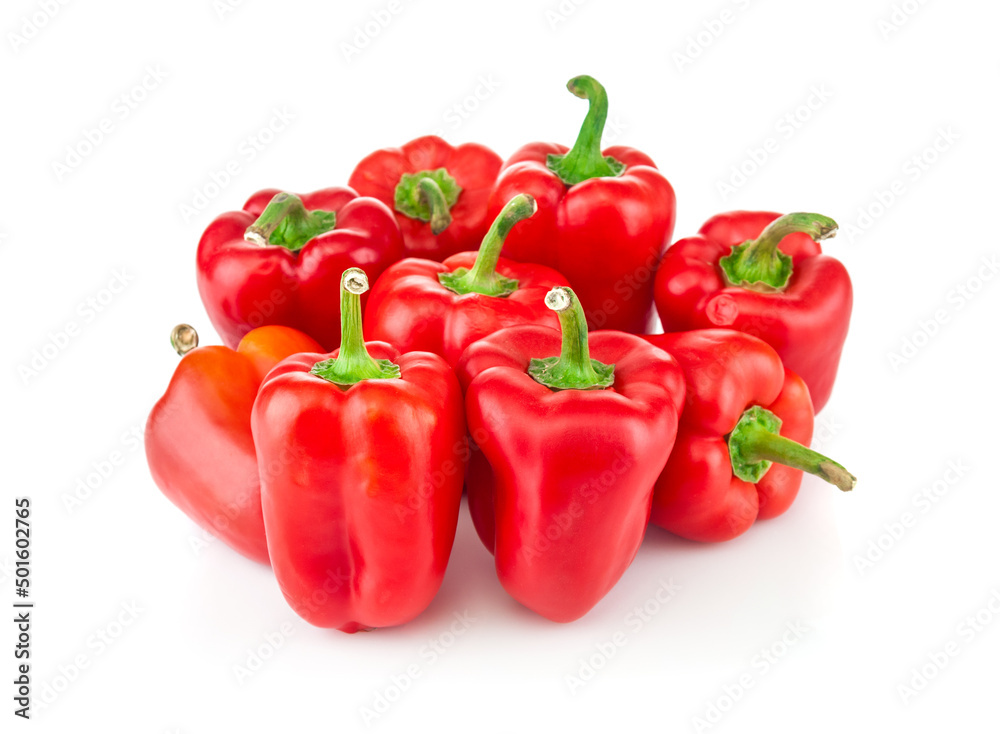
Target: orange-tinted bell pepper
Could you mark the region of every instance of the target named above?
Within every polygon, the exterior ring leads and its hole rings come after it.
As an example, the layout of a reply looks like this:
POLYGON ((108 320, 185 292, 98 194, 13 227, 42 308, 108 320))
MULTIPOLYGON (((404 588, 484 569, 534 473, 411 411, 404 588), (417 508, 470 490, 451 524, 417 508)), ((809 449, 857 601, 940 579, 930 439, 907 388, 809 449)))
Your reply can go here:
POLYGON ((260 478, 250 427, 251 410, 261 382, 268 371, 283 359, 295 353, 320 351, 321 346, 307 335, 285 326, 263 326, 246 333, 235 350, 222 346, 197 347, 197 335, 191 327, 184 325, 175 328, 172 340, 178 352, 183 355, 162 398, 155 405, 146 423, 145 452, 154 481, 164 494, 202 528, 211 533, 242 554, 265 564, 268 559, 260 501, 260 478))

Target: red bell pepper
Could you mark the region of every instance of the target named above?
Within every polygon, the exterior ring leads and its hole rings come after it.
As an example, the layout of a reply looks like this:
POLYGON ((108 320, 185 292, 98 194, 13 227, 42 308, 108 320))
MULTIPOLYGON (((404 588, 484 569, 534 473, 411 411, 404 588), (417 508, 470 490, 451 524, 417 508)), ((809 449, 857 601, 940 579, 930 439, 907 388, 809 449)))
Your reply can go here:
POLYGON ((472 143, 453 146, 439 137, 431 135, 418 138, 398 148, 386 148, 373 152, 359 163, 350 177, 349 186, 362 195, 376 198, 394 210, 408 256, 440 261, 456 253, 476 249, 488 229, 487 202, 503 160, 497 154, 483 145, 472 143))
POLYGON ((337 295, 340 275, 348 266, 363 266, 374 278, 403 255, 402 240, 391 211, 379 201, 358 195, 348 188, 331 188, 300 196, 269 189, 253 194, 240 211, 224 213, 211 223, 200 240, 197 259, 198 287, 209 317, 226 344, 234 347, 249 329, 266 324, 282 324, 304 331, 329 350, 340 342, 337 295))
POLYGON ((541 213, 510 236, 504 246, 504 255, 512 260, 544 264, 564 274, 581 300, 590 327, 645 333, 652 319, 653 281, 660 258, 671 237, 675 220, 675 195, 671 185, 648 156, 632 148, 617 146, 601 151, 600 144, 608 107, 605 89, 590 76, 572 78, 567 86, 574 95, 589 100, 589 110, 572 151, 559 144, 533 143, 522 147, 505 162, 490 200, 490 212, 493 216, 514 193, 526 192, 538 200, 541 213))
POLYGON ((544 295, 554 286, 568 284, 564 276, 544 266, 511 262, 498 256, 505 240, 514 226, 536 213, 537 205, 530 196, 515 195, 497 217, 478 252, 458 253, 441 263, 411 257, 390 267, 372 289, 366 312, 366 338, 390 342, 402 351, 429 351, 443 357, 453 366, 469 344, 501 328, 521 323, 541 323, 556 326, 559 320, 544 304, 544 295))
POLYGON ((846 491, 853 489, 856 479, 841 465, 807 448, 813 433, 813 412, 808 389, 801 377, 783 367, 779 354, 764 342, 747 334, 721 329, 714 329, 644 337, 676 358, 686 374, 687 398, 673 451, 656 485, 650 521, 681 537, 699 541, 726 541, 743 533, 759 518, 772 518, 785 512, 795 499, 805 470, 846 491))
POLYGON ((299 354, 286 360, 271 372, 261 387, 252 414, 252 428, 262 474, 262 506, 271 561, 282 592, 294 610, 311 624, 350 632, 405 623, 421 612, 431 601, 441 582, 455 536, 467 452, 461 390, 450 367, 437 355, 416 352, 400 355, 390 344, 362 341, 360 295, 369 287, 364 272, 353 267, 342 274, 342 347, 331 355, 299 354), (262 472, 273 463, 284 470, 262 472))
POLYGON ((251 409, 262 379, 273 366, 292 353, 320 350, 319 345, 305 334, 284 326, 264 326, 246 333, 236 350, 221 346, 197 347, 197 334, 189 325, 176 326, 171 340, 182 357, 162 398, 156 403, 148 419, 144 436, 146 457, 154 480, 161 491, 196 523, 245 556, 267 564, 268 558, 261 510, 259 473, 250 427, 251 409))
POLYGON ((848 329, 852 305, 852 285, 846 269, 839 261, 823 254, 819 242, 836 234, 837 223, 820 214, 796 213, 783 216, 770 212, 732 212, 715 216, 703 225, 698 235, 677 241, 666 251, 655 281, 656 304, 664 330, 668 332, 717 327, 730 328, 759 337, 775 348, 786 366, 805 379, 817 413, 828 403, 848 329))
POLYGON ((684 394, 683 374, 673 358, 633 335, 612 331, 587 333, 584 312, 572 290, 555 287, 545 300, 559 315, 562 332, 540 326, 523 326, 502 330, 470 346, 459 370, 468 381, 466 408, 470 433, 479 446, 467 476, 469 503, 480 537, 494 554, 497 573, 504 588, 521 603, 553 621, 568 622, 583 616, 610 590, 631 563, 641 543, 649 515, 653 486, 669 455, 684 394))

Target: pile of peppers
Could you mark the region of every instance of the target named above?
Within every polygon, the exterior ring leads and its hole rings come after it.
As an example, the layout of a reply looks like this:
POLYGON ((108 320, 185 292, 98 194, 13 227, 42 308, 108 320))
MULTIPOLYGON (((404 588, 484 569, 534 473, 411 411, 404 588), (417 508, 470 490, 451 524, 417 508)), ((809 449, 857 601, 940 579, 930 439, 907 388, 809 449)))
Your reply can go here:
POLYGON ((567 88, 590 105, 575 144, 528 143, 505 161, 483 144, 458 145, 430 135, 365 156, 343 186, 301 195, 273 188, 253 194, 240 211, 223 213, 206 228, 197 249, 198 288, 209 317, 224 345, 199 347, 195 329, 182 323, 171 336, 181 360, 147 423, 144 442, 151 473, 161 491, 195 522, 240 554, 269 566, 293 611, 312 624, 351 633, 404 624, 423 612, 439 589, 452 551, 464 493, 476 533, 494 560, 499 583, 519 603, 555 622, 571 622, 591 610, 629 569, 650 523, 690 541, 724 542, 789 509, 807 472, 847 492, 856 480, 842 465, 810 449, 814 416, 830 399, 852 309, 851 281, 843 264, 821 251, 838 226, 823 214, 737 211, 713 215, 696 234, 672 242, 676 207, 673 187, 646 154, 632 148, 599 146, 609 106, 605 89, 591 76, 579 76, 567 88))

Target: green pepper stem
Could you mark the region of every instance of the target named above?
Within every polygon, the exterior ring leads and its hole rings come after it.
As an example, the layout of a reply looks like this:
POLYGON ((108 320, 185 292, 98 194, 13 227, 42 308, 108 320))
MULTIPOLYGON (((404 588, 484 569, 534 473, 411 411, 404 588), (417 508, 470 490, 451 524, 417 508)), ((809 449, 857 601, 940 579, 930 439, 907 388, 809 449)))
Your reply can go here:
POLYGON ((545 298, 546 306, 557 313, 562 333, 560 356, 543 359, 532 359, 528 369, 529 375, 538 382, 554 390, 573 389, 604 389, 614 383, 614 365, 607 365, 590 358, 589 347, 589 337, 584 309, 572 289, 559 286, 549 291, 545 298))
POLYGON ((337 357, 316 362, 310 371, 314 375, 340 386, 348 386, 364 380, 397 378, 400 374, 400 368, 389 360, 375 360, 369 354, 363 336, 360 296, 369 289, 368 277, 361 268, 349 268, 343 272, 341 283, 341 346, 337 357))
POLYGON ((245 230, 244 240, 260 246, 275 245, 284 247, 294 252, 300 250, 310 239, 336 228, 336 213, 332 211, 316 210, 307 210, 299 196, 283 192, 274 196, 255 222, 245 230))
POLYGON ((481 244, 472 269, 459 268, 452 272, 439 274, 439 280, 443 286, 459 294, 477 293, 489 296, 504 297, 517 290, 517 281, 497 274, 496 269, 505 239, 517 223, 534 215, 537 210, 537 201, 529 194, 517 194, 508 201, 492 224, 481 244))
POLYGON ((549 169, 556 173, 567 185, 571 186, 591 178, 619 176, 624 170, 625 165, 610 156, 606 157, 601 153, 601 141, 608 111, 608 101, 606 91, 598 81, 591 76, 584 75, 572 78, 567 84, 568 90, 576 96, 589 101, 589 108, 575 143, 571 150, 563 155, 549 155, 547 162, 549 169))
POLYGON ((785 237, 794 233, 805 233, 817 242, 833 237, 839 227, 833 219, 820 214, 797 212, 780 217, 769 224, 755 240, 749 240, 733 247, 730 254, 720 259, 719 263, 730 285, 759 290, 783 290, 787 285, 792 273, 792 262, 790 257, 779 250, 778 246, 785 237))
POLYGON ((444 193, 438 183, 431 178, 426 177, 419 180, 418 185, 422 198, 431 212, 430 221, 431 230, 434 235, 438 235, 446 229, 452 221, 452 217, 450 213, 450 206, 447 201, 444 193))
POLYGON ((482 242, 473 267, 470 271, 470 278, 473 289, 479 292, 487 292, 496 278, 496 268, 506 237, 517 223, 534 215, 537 211, 537 202, 532 196, 525 194, 518 194, 508 201, 492 224, 482 242))
POLYGON ((410 218, 430 223, 433 235, 438 235, 448 227, 452 220, 450 210, 456 203, 463 189, 445 167, 402 174, 394 190, 394 204, 395 210, 410 218))
POLYGON ((560 360, 563 365, 576 371, 587 381, 596 381, 597 377, 590 360, 589 347, 589 334, 585 316, 582 306, 571 289, 561 287, 552 289, 545 297, 545 305, 558 314, 562 335, 560 360))
POLYGON ((760 480, 774 462, 812 474, 834 485, 842 491, 850 491, 856 486, 856 478, 841 465, 825 456, 795 441, 780 435, 781 420, 771 412, 759 406, 753 406, 745 412, 729 437, 729 450, 735 476, 746 481, 756 482, 760 480))
POLYGON ((754 436, 750 446, 744 446, 748 456, 760 460, 765 460, 791 467, 814 475, 836 486, 843 491, 850 491, 856 486, 856 479, 840 464, 788 438, 775 434, 760 432, 754 436))
POLYGON ((800 232, 809 235, 811 239, 818 242, 833 237, 838 229, 838 225, 832 218, 816 213, 795 212, 782 216, 770 223, 751 244, 763 252, 771 253, 775 251, 781 241, 790 234, 800 232))

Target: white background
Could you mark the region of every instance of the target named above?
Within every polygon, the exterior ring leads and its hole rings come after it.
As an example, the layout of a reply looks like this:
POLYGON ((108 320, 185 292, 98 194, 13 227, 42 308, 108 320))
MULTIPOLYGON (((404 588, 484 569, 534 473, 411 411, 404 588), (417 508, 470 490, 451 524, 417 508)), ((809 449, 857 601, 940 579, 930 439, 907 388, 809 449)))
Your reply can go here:
MULTIPOLYGON (((1000 635, 1000 592, 996 442, 997 277, 983 262, 996 257, 998 5, 987 2, 642 2, 484 3, 426 0, 324 3, 244 1, 222 16, 213 0, 68 2, 43 19, 44 2, 7 0, 0 19, 3 106, 0 211, 4 322, 2 379, 4 488, 0 597, 12 602, 13 498, 27 494, 34 503, 33 672, 36 696, 55 684, 63 691, 30 725, 39 731, 191 732, 364 730, 362 715, 413 664, 421 672, 371 730, 489 730, 696 731, 714 704, 726 710, 711 731, 993 730, 1000 635), (534 139, 572 142, 586 109, 563 85, 581 72, 595 75, 610 91, 610 141, 648 151, 678 191, 677 236, 693 233, 712 213, 737 208, 820 211, 840 221, 842 233, 825 248, 848 264, 856 289, 854 317, 834 397, 819 419, 817 445, 860 477, 850 496, 808 477, 792 510, 725 545, 692 545, 652 528, 634 564, 614 590, 584 619, 562 627, 533 615, 504 594, 464 512, 444 587, 426 614, 406 627, 350 636, 309 627, 287 608, 269 571, 215 544, 192 548, 204 535, 156 490, 134 438, 177 363, 167 333, 180 320, 196 325, 204 343, 218 343, 196 294, 194 255, 200 233, 212 218, 266 185, 302 191, 343 183, 362 155, 431 131, 491 145, 503 156, 534 139), (575 696, 566 679, 621 630, 627 641, 575 696), (951 640, 960 652, 906 703, 899 688, 951 640), (79 507, 66 508, 77 484, 115 450, 125 459, 79 507), (241 153, 277 108, 295 117, 252 161, 241 153), (21 370, 72 321, 80 330, 35 376, 21 370), (252 677, 239 682, 234 668, 278 633, 285 641, 252 677), (630 615, 670 579, 679 590, 640 627, 630 615), (112 128, 77 166, 67 165, 68 152, 106 117, 112 128), (167 75, 124 116, 121 97, 143 81, 149 67, 167 75), (129 284, 96 314, 86 306, 123 270, 129 284), (241 172, 213 191, 212 175, 235 159, 241 172), (459 638, 446 636, 455 612, 475 618, 459 638), (214 197, 191 217, 181 213, 207 185, 214 197), (751 174, 727 195, 720 188, 742 164, 751 174), (784 652, 779 643, 791 623, 807 628, 784 652), (363 37, 372 13, 391 19, 370 38, 363 37), (141 610, 123 630, 115 626, 124 604, 141 610), (887 532, 906 512, 914 521, 893 539, 887 532), (452 643, 433 661, 425 646, 432 640, 452 643), (980 612, 985 624, 970 636, 963 620, 980 612), (9 34, 31 34, 31 17, 46 21, 24 44, 9 34), (87 667, 65 685, 79 655, 87 667), (775 645, 773 664, 757 657, 775 645)), ((0 656, 5 720, 12 719, 13 625, 6 622, 0 656)))

